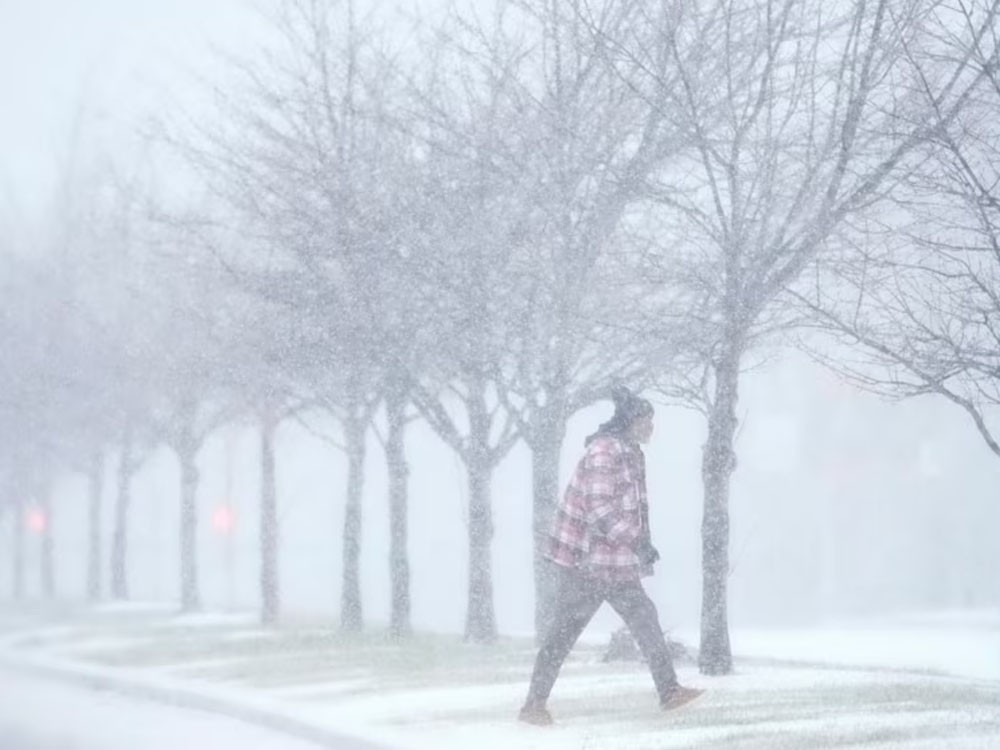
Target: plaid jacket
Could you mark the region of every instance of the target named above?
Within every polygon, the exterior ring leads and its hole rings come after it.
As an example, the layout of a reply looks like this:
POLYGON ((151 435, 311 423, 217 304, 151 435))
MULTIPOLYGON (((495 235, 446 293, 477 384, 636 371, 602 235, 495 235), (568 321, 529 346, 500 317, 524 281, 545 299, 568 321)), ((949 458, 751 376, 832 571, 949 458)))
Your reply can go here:
POLYGON ((633 550, 640 540, 649 538, 648 512, 644 457, 639 445, 608 435, 595 438, 578 464, 554 516, 544 555, 559 566, 578 569, 590 575, 610 580, 635 580, 652 573, 652 566, 642 566, 633 550))

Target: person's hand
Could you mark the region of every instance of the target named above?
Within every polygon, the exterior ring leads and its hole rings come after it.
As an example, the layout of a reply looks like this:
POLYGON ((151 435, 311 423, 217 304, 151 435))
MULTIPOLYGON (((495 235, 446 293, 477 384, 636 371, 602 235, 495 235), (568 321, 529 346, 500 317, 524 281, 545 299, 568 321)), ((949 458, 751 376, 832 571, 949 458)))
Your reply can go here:
POLYGON ((641 565, 651 565, 659 561, 660 555, 658 551, 649 540, 643 538, 639 543, 635 551, 641 565))

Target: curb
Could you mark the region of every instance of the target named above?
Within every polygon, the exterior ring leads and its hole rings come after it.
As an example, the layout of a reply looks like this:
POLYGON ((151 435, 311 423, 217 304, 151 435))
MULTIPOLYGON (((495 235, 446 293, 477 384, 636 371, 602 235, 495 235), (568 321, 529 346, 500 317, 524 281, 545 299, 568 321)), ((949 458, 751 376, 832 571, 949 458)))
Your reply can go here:
POLYGON ((329 730, 307 721, 291 717, 274 710, 247 705, 235 699, 207 695, 193 688, 179 685, 169 687, 139 676, 109 674, 105 668, 98 669, 84 663, 51 661, 16 655, 5 649, 0 651, 0 667, 40 677, 74 684, 175 707, 219 715, 271 730, 333 750, 397 750, 388 745, 381 745, 344 731, 329 730))

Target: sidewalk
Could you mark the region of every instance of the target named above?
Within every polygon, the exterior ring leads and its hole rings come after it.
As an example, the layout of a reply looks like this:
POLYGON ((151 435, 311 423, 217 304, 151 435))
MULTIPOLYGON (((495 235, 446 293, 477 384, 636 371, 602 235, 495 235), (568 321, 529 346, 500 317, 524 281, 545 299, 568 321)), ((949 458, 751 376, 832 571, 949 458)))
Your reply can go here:
POLYGON ((0 613, 0 658, 5 663, 169 702, 223 713, 327 745, 332 736, 348 734, 376 745, 413 750, 516 748, 544 750, 706 748, 815 748, 861 744, 874 749, 1000 748, 1000 682, 879 669, 858 669, 738 660, 738 673, 722 678, 703 678, 692 663, 677 664, 682 682, 709 689, 705 698, 676 714, 659 713, 649 677, 642 664, 600 662, 600 649, 583 643, 567 663, 550 704, 559 725, 546 730, 518 724, 513 718, 522 698, 535 649, 529 640, 503 639, 491 648, 464 644, 457 637, 422 635, 398 644, 378 633, 345 637, 327 623, 293 622, 274 630, 261 630, 250 617, 217 615, 176 616, 167 609, 112 608, 21 617, 0 613))

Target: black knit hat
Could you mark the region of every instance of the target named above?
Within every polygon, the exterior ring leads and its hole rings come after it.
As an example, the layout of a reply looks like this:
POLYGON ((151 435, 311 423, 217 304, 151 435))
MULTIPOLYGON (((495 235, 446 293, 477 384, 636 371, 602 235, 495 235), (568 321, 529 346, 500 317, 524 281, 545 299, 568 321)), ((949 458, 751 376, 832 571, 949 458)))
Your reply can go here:
POLYGON ((639 419, 652 416, 654 410, 650 401, 634 394, 627 388, 623 386, 615 386, 611 392, 611 398, 616 408, 611 419, 600 426, 596 432, 585 439, 585 446, 597 437, 603 435, 623 436, 633 423, 639 419))

